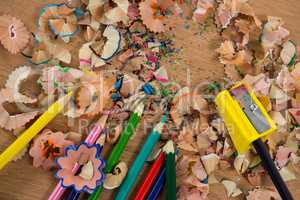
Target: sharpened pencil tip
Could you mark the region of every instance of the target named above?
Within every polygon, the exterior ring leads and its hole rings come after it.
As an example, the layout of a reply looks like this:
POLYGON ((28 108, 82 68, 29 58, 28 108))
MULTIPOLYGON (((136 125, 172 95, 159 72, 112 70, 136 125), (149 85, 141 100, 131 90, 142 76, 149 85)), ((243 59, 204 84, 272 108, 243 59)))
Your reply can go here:
POLYGON ((58 100, 59 104, 63 106, 65 106, 70 100, 73 95, 73 92, 71 91, 64 96, 59 99, 58 100))
POLYGON ((135 108, 134 113, 136 113, 140 116, 143 114, 144 110, 144 103, 141 103, 135 108))
POLYGON ((166 153, 174 153, 175 152, 174 145, 173 141, 171 140, 169 140, 163 148, 163 151, 166 153))
POLYGON ((96 143, 102 146, 105 144, 106 138, 106 134, 104 133, 102 133, 98 139, 96 143))
POLYGON ((105 125, 108 118, 108 115, 103 115, 98 119, 99 120, 95 123, 103 129, 105 125))

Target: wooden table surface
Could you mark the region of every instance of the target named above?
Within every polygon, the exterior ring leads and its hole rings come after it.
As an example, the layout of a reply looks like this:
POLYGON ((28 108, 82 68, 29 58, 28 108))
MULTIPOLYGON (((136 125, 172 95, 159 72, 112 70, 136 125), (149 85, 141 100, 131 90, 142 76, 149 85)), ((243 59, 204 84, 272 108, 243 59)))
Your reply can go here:
MULTIPOLYGON (((194 29, 188 30, 178 26, 176 38, 176 45, 183 46, 183 62, 173 66, 176 67, 176 72, 171 72, 171 76, 182 84, 186 84, 185 77, 176 75, 183 73, 190 74, 191 80, 190 85, 198 84, 204 81, 219 79, 223 77, 223 66, 217 62, 214 50, 219 43, 219 38, 213 29, 208 33, 204 33, 202 38, 187 37, 194 29), (195 52, 195 55, 190 52, 195 52)), ((8 164, 0 173, 0 200, 45 200, 51 192, 55 185, 56 181, 53 176, 54 172, 50 172, 35 168, 31 165, 32 161, 27 154, 23 159, 13 163, 8 164)), ((250 2, 254 7, 257 15, 269 15, 282 17, 286 23, 286 27, 291 31, 291 38, 300 44, 300 0, 254 0, 250 2)), ((64 1, 56 0, 0 0, 0 14, 9 14, 17 17, 21 19, 31 31, 35 31, 36 20, 41 8, 47 3, 59 3, 64 1)), ((30 65, 22 55, 11 56, 2 46, 0 46, 0 86, 4 86, 6 80, 9 73, 18 66, 25 65, 30 65)), ((141 125, 136 135, 130 142, 122 158, 125 161, 130 164, 138 151, 145 137, 144 130, 141 125)), ((224 187, 219 184, 211 185, 209 199, 214 200, 227 199, 224 187)), ((9 131, 0 130, 0 152, 4 150, 15 138, 9 131)), ((59 117, 48 126, 58 130, 66 131, 68 127, 63 117, 59 117)), ((299 188, 300 180, 298 177, 298 180, 287 183, 296 200, 300 198, 300 192, 299 188)), ((102 195, 101 199, 105 200, 112 199, 113 192, 107 191, 102 195)), ((72 62, 72 66, 76 66, 76 59, 72 62)), ((73 46, 75 51, 79 44, 73 46)))

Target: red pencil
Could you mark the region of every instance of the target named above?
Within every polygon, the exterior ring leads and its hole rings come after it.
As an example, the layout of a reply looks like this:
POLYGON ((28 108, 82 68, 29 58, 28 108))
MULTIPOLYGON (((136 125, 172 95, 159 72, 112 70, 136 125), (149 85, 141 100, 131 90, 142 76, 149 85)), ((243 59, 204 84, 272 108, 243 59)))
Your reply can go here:
POLYGON ((155 180, 159 173, 162 166, 163 166, 165 159, 165 153, 163 152, 161 152, 156 160, 151 167, 151 168, 149 172, 144 179, 144 180, 135 197, 134 200, 144 200, 147 196, 147 195, 151 188, 155 180))

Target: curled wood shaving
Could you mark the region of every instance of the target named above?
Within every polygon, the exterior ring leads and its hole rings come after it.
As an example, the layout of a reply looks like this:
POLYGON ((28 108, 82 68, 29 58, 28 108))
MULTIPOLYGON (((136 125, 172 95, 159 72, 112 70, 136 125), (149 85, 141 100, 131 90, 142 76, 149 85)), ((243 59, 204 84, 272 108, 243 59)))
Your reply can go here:
POLYGON ((220 159, 219 156, 213 153, 210 153, 210 154, 202 156, 201 159, 202 162, 207 173, 207 174, 211 174, 214 170, 216 170, 220 159))
POLYGON ((281 26, 284 24, 281 18, 275 17, 268 17, 268 21, 264 26, 263 30, 263 34, 261 38, 263 47, 267 50, 268 49, 276 47, 274 46, 276 45, 280 45, 285 38, 289 35, 289 31, 281 26))
POLYGON ((114 168, 113 173, 111 173, 107 174, 106 178, 103 185, 104 187, 105 188, 110 190, 113 189, 118 188, 121 184, 123 180, 126 176, 128 169, 128 168, 125 162, 121 162, 114 168))
POLYGON ((38 111, 26 112, 14 115, 10 115, 3 106, 4 103, 7 102, 12 103, 14 102, 19 103, 23 103, 22 100, 23 99, 16 99, 15 100, 13 91, 7 88, 0 90, 0 105, 1 103, 0 112, 0 127, 8 130, 12 130, 23 126, 35 117, 38 113, 38 111))
POLYGON ((197 5, 197 7, 193 13, 193 20, 199 23, 205 22, 203 21, 211 14, 214 9, 214 0, 198 0, 197 5))
POLYGON ((37 98, 33 99, 24 95, 19 92, 21 83, 22 81, 27 79, 33 72, 32 68, 31 68, 27 66, 23 66, 14 70, 9 76, 5 84, 5 87, 11 90, 14 95, 15 100, 18 102, 29 103, 33 103, 37 101, 37 98))
POLYGON ((227 180, 223 180, 222 183, 225 187, 227 192, 227 196, 230 197, 236 197, 242 194, 242 191, 238 188, 237 187, 236 183, 232 181, 227 180))
POLYGON ((173 2, 169 0, 164 1, 150 0, 145 0, 139 4, 139 7, 141 18, 143 22, 149 30, 154 32, 157 33, 164 32, 165 30, 164 23, 163 25, 164 16, 161 14, 158 15, 160 16, 156 16, 157 14, 157 12, 162 12, 164 11, 172 5, 173 5, 173 2))

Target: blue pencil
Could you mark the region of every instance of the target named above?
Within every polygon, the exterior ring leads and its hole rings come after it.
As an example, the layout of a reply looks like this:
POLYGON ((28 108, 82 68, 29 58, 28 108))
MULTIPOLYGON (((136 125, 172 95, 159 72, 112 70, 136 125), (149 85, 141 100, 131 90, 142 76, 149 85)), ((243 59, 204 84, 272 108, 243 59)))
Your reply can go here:
POLYGON ((165 183, 166 177, 165 179, 166 173, 166 169, 164 166, 161 170, 159 175, 155 181, 153 186, 151 190, 148 195, 147 199, 145 200, 157 200, 159 196, 163 189, 165 183))
POLYGON ((78 192, 74 189, 72 189, 66 200, 77 200, 79 198, 80 194, 80 192, 78 192))

